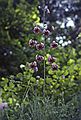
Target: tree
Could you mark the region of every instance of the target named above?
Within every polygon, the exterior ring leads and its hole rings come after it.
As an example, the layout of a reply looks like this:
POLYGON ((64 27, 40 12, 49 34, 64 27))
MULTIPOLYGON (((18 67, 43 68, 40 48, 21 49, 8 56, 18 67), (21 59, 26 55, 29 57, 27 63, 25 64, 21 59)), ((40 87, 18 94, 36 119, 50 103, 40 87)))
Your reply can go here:
POLYGON ((0 76, 4 76, 4 75, 8 76, 10 74, 14 74, 18 73, 20 64, 25 64, 28 59, 27 54, 28 53, 24 52, 24 49, 28 49, 27 46, 27 42, 30 29, 32 31, 31 25, 33 27, 35 22, 39 22, 39 18, 37 17, 38 13, 37 6, 37 1, 35 0, 31 5, 25 0, 21 1, 21 2, 18 0, 17 1, 13 0, 7 0, 9 1, 4 0, 0 0, 0 31, 0 76))

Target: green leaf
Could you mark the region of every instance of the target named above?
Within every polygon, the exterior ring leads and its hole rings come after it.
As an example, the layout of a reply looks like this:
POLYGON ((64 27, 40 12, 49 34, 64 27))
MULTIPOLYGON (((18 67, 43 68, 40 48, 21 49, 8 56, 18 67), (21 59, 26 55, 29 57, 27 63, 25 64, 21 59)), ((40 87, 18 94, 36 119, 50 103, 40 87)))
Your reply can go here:
POLYGON ((14 88, 14 84, 11 82, 10 81, 9 86, 12 90, 14 88))
POLYGON ((75 64, 75 60, 74 59, 70 59, 67 63, 69 65, 73 64, 74 62, 75 64))
POLYGON ((31 76, 30 81, 35 83, 36 81, 36 80, 33 76, 32 78, 31 76))
POLYGON ((60 84, 56 84, 55 88, 57 88, 55 89, 59 88, 60 84))
POLYGON ((81 38, 81 34, 80 32, 77 38, 81 38))
POLYGON ((0 98, 0 103, 2 103, 2 98, 0 98))
POLYGON ((67 76, 69 74, 67 69, 63 74, 63 75, 67 76))
POLYGON ((13 102, 12 98, 9 98, 8 100, 11 105, 13 102))
POLYGON ((49 75, 53 75, 54 73, 55 72, 50 69, 48 72, 49 75))
POLYGON ((81 75, 81 70, 79 73, 80 77, 81 75))
POLYGON ((52 82, 53 82, 51 78, 46 78, 46 83, 48 83, 48 84, 52 82))
POLYGON ((81 51, 79 51, 79 55, 81 55, 81 51))

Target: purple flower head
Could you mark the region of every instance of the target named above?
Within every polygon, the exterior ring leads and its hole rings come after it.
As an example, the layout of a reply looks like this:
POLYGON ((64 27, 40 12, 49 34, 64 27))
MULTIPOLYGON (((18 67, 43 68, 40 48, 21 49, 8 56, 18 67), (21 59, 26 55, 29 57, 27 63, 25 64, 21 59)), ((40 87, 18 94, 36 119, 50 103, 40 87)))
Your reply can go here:
POLYGON ((0 103, 0 110, 2 110, 6 108, 8 108, 8 104, 6 102, 4 103, 0 103))
POLYGON ((30 39, 29 42, 29 46, 31 47, 35 47, 37 43, 37 41, 35 40, 30 39))
POLYGON ((37 50, 43 50, 45 46, 44 47, 44 43, 40 42, 42 43, 37 44, 36 47, 37 50))
POLYGON ((35 26, 33 31, 35 31, 33 32, 37 34, 41 32, 41 29, 40 28, 36 26, 36 28, 35 26))
POLYGON ((50 45, 51 48, 57 48, 58 44, 54 41, 52 41, 52 43, 50 45))
POLYGON ((43 33, 45 36, 49 36, 51 33, 48 29, 44 29, 43 32, 43 33))
POLYGON ((48 58, 48 62, 51 63, 55 62, 56 58, 50 55, 48 58))
POLYGON ((39 63, 40 62, 44 60, 44 57, 40 55, 36 55, 36 59, 39 63))
POLYGON ((31 63, 30 64, 30 68, 35 69, 33 68, 37 67, 37 62, 35 61, 31 63))
POLYGON ((52 64, 52 70, 57 70, 58 69, 58 65, 56 64, 52 64))
POLYGON ((29 67, 35 71, 33 72, 37 72, 38 71, 37 62, 35 61, 31 63, 30 62, 29 67))

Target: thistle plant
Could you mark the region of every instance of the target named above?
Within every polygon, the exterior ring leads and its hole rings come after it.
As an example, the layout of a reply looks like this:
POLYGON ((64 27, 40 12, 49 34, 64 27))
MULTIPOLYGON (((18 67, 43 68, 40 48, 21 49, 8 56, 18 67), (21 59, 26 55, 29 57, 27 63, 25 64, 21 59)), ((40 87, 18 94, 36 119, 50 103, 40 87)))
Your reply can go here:
MULTIPOLYGON (((35 73, 36 72, 39 70, 38 65, 39 63, 40 65, 40 61, 41 62, 45 63, 43 64, 44 68, 43 67, 44 71, 44 79, 43 94, 44 94, 46 82, 46 53, 47 55, 46 50, 46 42, 48 38, 51 34, 51 32, 48 27, 46 28, 45 29, 46 24, 47 26, 45 18, 46 16, 46 12, 49 14, 50 11, 49 10, 45 4, 45 0, 43 0, 43 9, 42 7, 43 11, 43 29, 40 28, 42 27, 36 26, 34 27, 33 31, 35 35, 37 35, 41 34, 43 38, 43 41, 41 42, 36 41, 38 40, 30 39, 29 41, 29 45, 31 48, 35 48, 40 54, 40 51, 43 51, 43 55, 39 54, 36 55, 35 59, 36 60, 30 63, 29 64, 29 68, 33 69, 35 73)), ((58 69, 58 65, 55 63, 56 59, 54 56, 50 55, 49 54, 48 61, 48 62, 51 67, 51 68, 53 71, 58 69)), ((57 48, 58 44, 54 41, 53 40, 50 44, 49 49, 53 49, 57 48)))

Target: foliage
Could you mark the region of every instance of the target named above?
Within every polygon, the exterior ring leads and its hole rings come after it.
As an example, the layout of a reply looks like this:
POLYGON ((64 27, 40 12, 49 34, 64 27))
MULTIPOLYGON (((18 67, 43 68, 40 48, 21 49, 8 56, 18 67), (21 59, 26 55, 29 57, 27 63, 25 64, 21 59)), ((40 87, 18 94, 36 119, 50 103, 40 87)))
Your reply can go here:
POLYGON ((51 120, 49 119, 54 120, 77 120, 78 116, 78 112, 77 109, 78 105, 76 97, 72 98, 74 99, 70 101, 66 104, 62 101, 59 98, 58 103, 57 105, 56 102, 52 99, 54 98, 50 99, 48 98, 42 99, 39 97, 35 97, 37 98, 33 98, 31 102, 30 100, 30 103, 24 103, 23 106, 19 106, 19 107, 17 106, 13 108, 11 107, 5 110, 1 111, 0 112, 0 117, 2 117, 1 120, 27 120, 31 119, 32 120, 51 120))
MULTIPOLYGON (((59 66, 59 69, 56 71, 52 71, 50 66, 49 66, 47 61, 46 63, 46 78, 45 91, 45 95, 50 97, 54 96, 57 101, 60 96, 61 100, 63 97, 66 102, 70 100, 77 92, 81 90, 81 72, 81 68, 80 63, 81 65, 81 61, 80 57, 79 59, 76 58, 77 54, 75 48, 71 49, 69 45, 68 47, 64 48, 59 48, 55 50, 55 54, 54 55, 57 59, 56 63, 57 62, 59 66)), ((22 103, 24 97, 26 97, 27 101, 33 98, 35 95, 43 97, 44 93, 43 94, 44 84, 44 78, 41 76, 43 76, 41 72, 40 73, 41 69, 40 67, 38 73, 33 73, 35 72, 30 69, 29 70, 28 64, 28 63, 22 68, 22 72, 18 73, 16 76, 12 75, 8 78, 2 78, 1 81, 2 98, 7 100, 8 102, 12 100, 13 102, 15 99, 15 102, 22 103), (25 94, 22 96, 23 92, 25 94)), ((52 51, 51 51, 52 53, 54 52, 52 51)), ((43 65, 42 63, 41 65, 43 65)), ((48 54, 47 55, 48 57, 48 54)))
POLYGON ((26 51, 26 50, 28 51, 27 45, 28 35, 29 31, 33 31, 32 30, 31 26, 34 26, 34 24, 38 23, 40 19, 36 16, 38 15, 37 4, 38 4, 37 1, 34 1, 31 6, 27 1, 24 0, 19 3, 15 8, 14 5, 13 5, 15 1, 13 0, 7 0, 9 1, 4 0, 0 0, 0 31, 1 31, 0 34, 0 76, 7 76, 11 74, 15 74, 19 72, 19 65, 22 63, 26 63, 27 59, 28 61, 28 57, 26 51), (25 52, 24 50, 25 48, 25 52))

